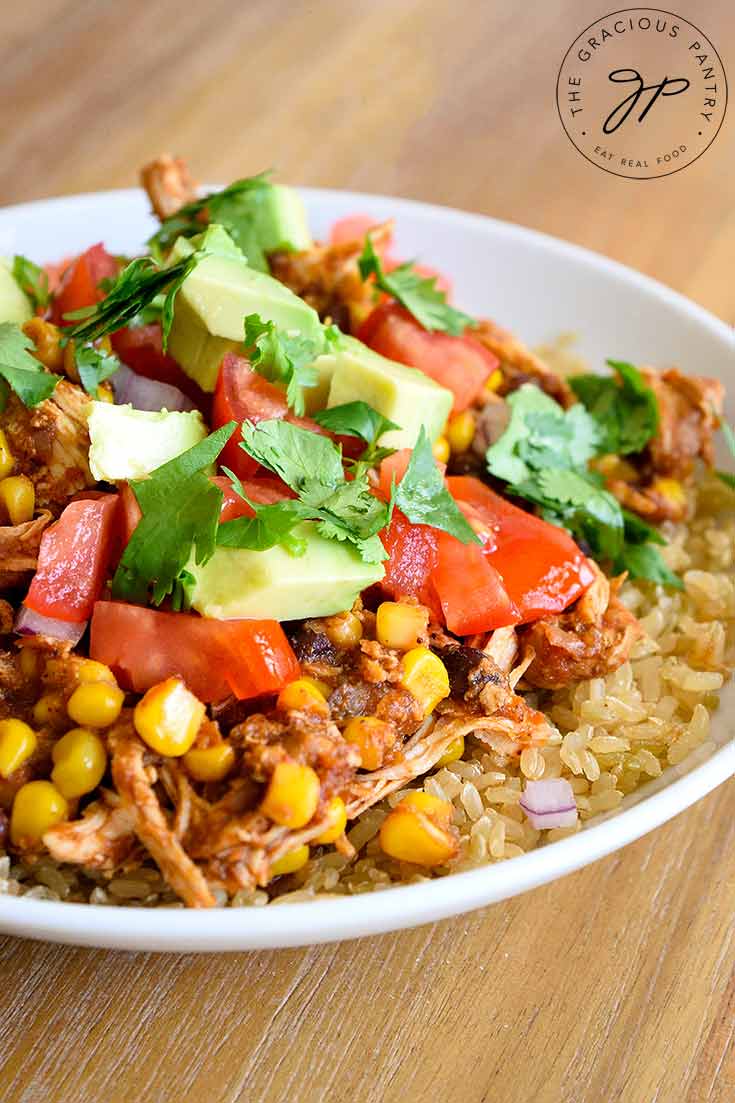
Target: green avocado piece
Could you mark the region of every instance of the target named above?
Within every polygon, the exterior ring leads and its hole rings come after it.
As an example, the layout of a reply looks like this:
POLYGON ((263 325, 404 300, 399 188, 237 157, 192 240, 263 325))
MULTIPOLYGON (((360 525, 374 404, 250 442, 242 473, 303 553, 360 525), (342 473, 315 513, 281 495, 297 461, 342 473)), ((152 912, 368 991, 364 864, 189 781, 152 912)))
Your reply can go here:
POLYGON ((316 360, 321 380, 331 377, 326 404, 328 408, 360 400, 368 403, 401 428, 384 433, 380 440, 381 445, 397 449, 414 447, 422 424, 432 442, 441 435, 453 404, 453 395, 421 371, 387 359, 352 337, 341 336, 334 352, 323 355, 316 360))
POLYGON ((263 190, 255 209, 255 232, 258 241, 265 254, 279 250, 298 251, 309 249, 313 243, 309 230, 305 209, 300 196, 294 189, 280 185, 274 185, 263 190))
POLYGON ((4 258, 0 258, 0 323, 14 323, 22 325, 34 315, 29 299, 18 285, 12 274, 8 261, 4 258))
POLYGON ((325 616, 349 609, 360 592, 385 576, 382 564, 366 564, 350 545, 322 537, 313 522, 303 522, 293 530, 293 535, 305 541, 306 551, 296 558, 279 545, 264 551, 218 547, 207 564, 197 565, 193 558, 186 567, 195 580, 190 594, 192 607, 204 616, 219 619, 275 619, 280 621, 325 616))
POLYGON ((171 353, 186 373, 208 392, 214 392, 221 361, 226 352, 241 346, 244 338, 244 318, 249 314, 257 314, 284 329, 320 342, 322 327, 317 313, 283 284, 266 274, 249 268, 239 250, 221 226, 213 226, 198 238, 177 240, 171 254, 171 263, 181 259, 197 247, 208 249, 213 254, 204 258, 184 281, 177 296, 168 345, 171 353))
POLYGON ((130 404, 112 405, 105 402, 93 401, 88 406, 88 429, 90 438, 89 465, 95 479, 110 482, 143 477, 196 444, 207 436, 207 430, 199 411, 164 411, 157 412, 136 410, 130 404))

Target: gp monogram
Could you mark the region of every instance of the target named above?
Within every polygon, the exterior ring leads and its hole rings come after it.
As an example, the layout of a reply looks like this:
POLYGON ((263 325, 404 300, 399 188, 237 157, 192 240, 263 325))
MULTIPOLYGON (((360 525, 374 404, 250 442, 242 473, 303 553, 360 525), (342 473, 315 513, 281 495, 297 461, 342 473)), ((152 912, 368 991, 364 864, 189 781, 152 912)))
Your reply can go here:
POLYGON ((727 102, 727 82, 723 64, 712 42, 692 24, 674 13, 652 8, 630 8, 607 15, 583 30, 571 45, 562 62, 557 81, 557 104, 562 125, 574 146, 588 161, 615 175, 642 180, 668 175, 687 167, 709 148, 723 124, 727 102))

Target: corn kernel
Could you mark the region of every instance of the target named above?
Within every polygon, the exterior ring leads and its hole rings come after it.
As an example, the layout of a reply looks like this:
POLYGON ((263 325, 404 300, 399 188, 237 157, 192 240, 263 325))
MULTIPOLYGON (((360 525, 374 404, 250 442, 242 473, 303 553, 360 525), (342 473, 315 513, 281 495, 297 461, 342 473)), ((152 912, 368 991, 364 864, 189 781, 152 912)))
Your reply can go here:
POLYGON ((234 750, 229 743, 223 741, 205 748, 193 748, 186 753, 183 760, 187 771, 191 777, 200 782, 215 782, 223 780, 231 770, 236 758, 234 750))
POLYGON ((33 707, 33 716, 36 723, 40 726, 55 726, 66 719, 66 709, 64 699, 59 692, 50 692, 41 696, 33 707))
POLYGON ((447 437, 452 454, 461 454, 467 452, 471 445, 475 435, 476 421, 475 417, 470 410, 466 410, 451 418, 447 430, 447 437))
POLYGON ((6 476, 10 475, 14 467, 15 461, 6 437, 4 431, 0 428, 0 479, 4 479, 6 476))
POLYGON ((450 446, 449 442, 445 436, 440 436, 434 443, 432 447, 432 452, 435 459, 441 463, 445 463, 448 461, 450 453, 450 446))
POLYGON ((5 719, 0 722, 0 776, 7 778, 21 766, 34 752, 37 746, 37 738, 30 726, 18 719, 5 719))
POLYGON ((21 672, 26 679, 30 680, 36 677, 38 673, 38 653, 33 647, 27 646, 23 646, 20 651, 19 658, 19 663, 21 672))
POLYGON ((98 387, 95 396, 96 400, 110 404, 114 404, 115 398, 112 386, 109 382, 103 381, 98 387))
POLYGON ((362 768, 371 771, 378 769, 382 766, 385 756, 386 748, 395 742, 396 733, 392 724, 374 717, 366 716, 352 718, 346 726, 342 734, 345 741, 356 746, 360 750, 362 768))
POLYGON ((329 715, 329 710, 326 700, 326 696, 322 688, 325 684, 313 679, 304 677, 298 679, 284 687, 278 695, 277 704, 281 710, 305 710, 317 712, 324 716, 329 715))
POLYGON ((411 792, 387 816, 380 829, 380 845, 384 852, 395 859, 429 867, 443 864, 457 853, 457 841, 450 828, 453 811, 451 804, 422 792, 411 792))
POLYGON ((115 685, 104 682, 81 683, 73 692, 67 703, 67 711, 70 718, 78 724, 94 728, 104 728, 114 723, 119 717, 124 699, 124 692, 115 685))
POLYGON ((106 664, 90 659, 85 659, 79 665, 77 671, 77 679, 80 684, 89 684, 101 682, 109 683, 114 686, 117 684, 115 677, 110 669, 106 664))
POLYGON ((327 826, 322 834, 316 838, 316 844, 325 845, 333 843, 343 834, 347 821, 346 807, 342 798, 335 796, 329 803, 326 810, 327 826))
POLYGON ((15 476, 8 476, 0 481, 0 501, 12 525, 19 525, 32 520, 35 509, 35 488, 33 483, 25 474, 15 476))
POLYGON ((406 604, 398 602, 383 602, 378 608, 376 616, 376 637, 383 646, 404 651, 408 651, 418 646, 420 642, 426 635, 428 627, 428 610, 423 606, 406 604))
POLYGON ((98 786, 104 775, 107 764, 107 756, 104 743, 96 733, 82 728, 75 728, 65 734, 53 747, 52 758, 55 765, 51 773, 51 780, 62 795, 69 801, 92 791, 98 786))
POLYGON ((403 673, 400 684, 420 702, 426 715, 430 714, 439 702, 449 696, 450 690, 448 673, 442 661, 426 647, 421 646, 413 649, 405 654, 402 661, 403 673))
POLYGON ((34 342, 36 358, 46 367, 50 370, 56 372, 61 369, 64 361, 64 354, 60 341, 60 332, 57 326, 38 317, 34 317, 23 325, 23 332, 34 342))
POLYGON ((159 754, 179 758, 191 749, 205 715, 205 706, 186 686, 180 678, 171 677, 148 690, 134 710, 134 726, 145 743, 159 754))
POLYGON ((299 828, 306 825, 317 810, 321 785, 318 774, 309 766, 303 766, 297 762, 279 762, 273 773, 260 806, 262 814, 283 827, 299 828))
POLYGON ((329 617, 325 624, 325 631, 328 638, 336 647, 348 649, 357 645, 363 634, 362 624, 358 616, 351 612, 346 612, 329 617))
POLYGON ((51 782, 43 780, 36 780, 23 785, 16 793, 11 812, 10 829, 11 842, 17 847, 31 847, 40 842, 45 832, 68 817, 69 809, 67 801, 51 782))
POLYGON ((271 878, 295 872, 302 868, 308 861, 310 852, 308 845, 305 844, 285 854, 271 865, 270 872, 271 878))
POLYGON ((490 376, 485 384, 485 390, 490 393, 495 393, 499 388, 503 380, 503 375, 501 369, 495 369, 490 376))
POLYGON ((444 753, 437 761, 436 766, 441 767, 447 765, 462 758, 465 747, 465 740, 463 735, 459 735, 448 744, 444 753))
POLYGON ((659 477, 654 480, 652 489, 659 494, 676 507, 681 508, 686 507, 686 494, 683 486, 678 480, 671 478, 663 477, 659 477))

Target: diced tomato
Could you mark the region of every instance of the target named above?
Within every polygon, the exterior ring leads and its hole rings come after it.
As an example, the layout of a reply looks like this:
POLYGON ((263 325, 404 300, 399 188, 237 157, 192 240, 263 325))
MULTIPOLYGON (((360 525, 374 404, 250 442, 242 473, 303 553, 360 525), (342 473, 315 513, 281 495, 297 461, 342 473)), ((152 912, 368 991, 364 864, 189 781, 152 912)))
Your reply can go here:
POLYGON ((88 249, 69 264, 62 275, 51 306, 51 320, 58 325, 68 325, 73 323, 64 320, 65 314, 93 305, 104 298, 105 292, 100 286, 102 279, 113 279, 118 275, 119 263, 114 257, 107 253, 103 245, 99 243, 88 249))
POLYGON ((38 564, 25 603, 31 610, 48 617, 78 623, 88 619, 105 583, 113 549, 118 498, 114 493, 95 498, 70 502, 58 520, 44 531, 39 549, 38 564))
POLYGON ((594 574, 588 560, 565 531, 517 507, 493 491, 478 479, 471 477, 451 477, 446 481, 450 491, 459 504, 467 503, 495 534, 495 541, 484 548, 487 559, 500 574, 509 597, 518 608, 522 622, 528 622, 550 614, 559 613, 580 597, 593 581, 594 574))
POLYGON ((276 692, 299 675, 299 664, 279 623, 272 620, 216 620, 185 613, 163 612, 124 603, 99 601, 95 606, 91 626, 90 656, 111 668, 123 687, 141 693, 168 677, 178 674, 203 702, 217 702, 232 694, 242 700, 276 692))
POLYGON ((452 391, 455 397, 453 409, 455 413, 467 409, 480 394, 486 382, 499 363, 498 359, 477 340, 469 335, 457 336, 425 330, 405 309, 389 301, 377 307, 368 317, 358 331, 358 338, 384 356, 421 370, 441 385, 452 391))
POLYGON ((431 576, 437 561, 437 530, 428 526, 411 523, 397 508, 393 513, 390 526, 380 535, 389 558, 384 562, 385 574, 379 585, 384 593, 396 600, 406 596, 412 596, 432 610, 435 618, 442 621, 441 607, 431 581, 431 576))
POLYGON ((275 419, 284 420, 323 435, 330 435, 315 422, 308 418, 299 418, 289 410, 284 392, 251 369, 247 360, 232 353, 227 353, 223 359, 212 406, 212 427, 216 429, 233 420, 238 421, 238 427, 228 441, 220 455, 219 464, 229 467, 242 479, 250 478, 258 469, 258 464, 239 447, 242 438, 239 424, 246 419, 256 423, 262 420, 275 419))
POLYGON ((520 622, 520 615, 504 588, 503 580, 479 544, 464 544, 446 532, 438 532, 437 561, 431 578, 440 601, 447 629, 459 635, 468 635, 491 630, 520 622))
MULTIPOLYGON (((333 224, 330 232, 329 243, 335 245, 356 241, 363 240, 368 232, 382 223, 365 214, 355 214, 346 216, 338 220, 333 224)), ((376 250, 383 258, 393 244, 391 235, 375 245, 376 250)))

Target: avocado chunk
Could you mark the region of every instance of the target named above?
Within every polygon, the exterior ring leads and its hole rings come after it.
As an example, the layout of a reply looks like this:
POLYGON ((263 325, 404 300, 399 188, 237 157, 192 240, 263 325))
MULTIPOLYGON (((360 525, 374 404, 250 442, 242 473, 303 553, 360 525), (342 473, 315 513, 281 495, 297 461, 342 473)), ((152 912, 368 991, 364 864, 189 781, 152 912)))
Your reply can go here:
POLYGON ((256 237, 263 251, 269 253, 279 250, 298 251, 309 249, 313 244, 307 221, 305 209, 300 196, 294 189, 280 185, 272 185, 262 191, 254 211, 256 237))
POLYGON ((350 608, 360 591, 384 577, 383 565, 365 563, 354 549, 347 544, 322 537, 313 522, 303 522, 293 530, 293 535, 306 541, 306 551, 296 558, 279 545, 264 551, 219 547, 205 565, 197 565, 192 556, 187 568, 194 578, 191 594, 191 606, 204 616, 219 619, 262 619, 292 620, 330 615, 350 608))
POLYGON ((214 254, 204 258, 184 281, 176 299, 174 317, 168 341, 170 352, 186 373, 208 392, 214 391, 221 362, 225 353, 241 345, 244 338, 244 317, 255 313, 286 330, 296 332, 307 338, 321 341, 322 327, 317 313, 284 285, 270 276, 248 267, 239 249, 220 226, 213 226, 199 239, 178 239, 171 253, 174 262, 189 254, 195 246, 207 249, 214 254))
POLYGON ((384 433, 380 441, 381 445, 398 449, 414 447, 422 424, 431 442, 440 437, 453 404, 453 395, 422 372, 385 358, 354 338, 341 336, 335 352, 323 355, 316 360, 322 378, 331 375, 327 403, 328 408, 359 400, 368 403, 401 428, 384 433))
POLYGON ((30 301, 14 279, 9 263, 5 258, 0 258, 0 323, 14 323, 22 325, 32 317, 33 313, 30 301))
POLYGON ((207 437, 207 430, 199 411, 164 411, 156 412, 135 410, 131 405, 114 405, 104 402, 93 401, 89 404, 88 427, 90 437, 89 466, 95 479, 110 482, 143 477, 207 437))

